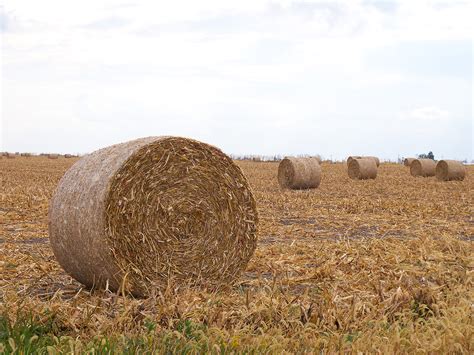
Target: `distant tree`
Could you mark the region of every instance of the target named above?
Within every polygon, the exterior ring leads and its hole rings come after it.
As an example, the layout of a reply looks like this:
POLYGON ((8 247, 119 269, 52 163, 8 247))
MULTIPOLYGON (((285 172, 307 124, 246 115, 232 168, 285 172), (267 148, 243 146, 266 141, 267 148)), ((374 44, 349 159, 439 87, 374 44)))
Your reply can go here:
POLYGON ((417 154, 418 158, 423 159, 430 159, 434 160, 434 155, 432 151, 431 151, 427 154, 417 154))

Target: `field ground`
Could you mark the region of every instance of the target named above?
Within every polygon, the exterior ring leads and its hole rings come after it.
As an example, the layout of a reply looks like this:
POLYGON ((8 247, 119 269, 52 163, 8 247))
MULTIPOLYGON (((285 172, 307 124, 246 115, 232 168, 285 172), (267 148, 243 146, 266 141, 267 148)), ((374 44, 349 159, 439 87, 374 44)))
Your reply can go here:
POLYGON ((431 178, 413 178, 406 167, 382 163, 375 181, 351 181, 343 164, 323 164, 323 178, 319 188, 311 191, 281 191, 276 182, 277 163, 239 162, 254 190, 260 217, 258 249, 239 283, 225 291, 214 293, 197 290, 168 290, 142 301, 105 292, 84 290, 59 267, 49 246, 47 226, 48 202, 60 177, 75 159, 57 159, 35 158, 0 159, 0 352, 54 351, 81 352, 93 349, 97 352, 243 352, 332 352, 336 351, 474 353, 473 329, 474 203, 474 167, 470 165, 465 181, 443 183, 431 178))

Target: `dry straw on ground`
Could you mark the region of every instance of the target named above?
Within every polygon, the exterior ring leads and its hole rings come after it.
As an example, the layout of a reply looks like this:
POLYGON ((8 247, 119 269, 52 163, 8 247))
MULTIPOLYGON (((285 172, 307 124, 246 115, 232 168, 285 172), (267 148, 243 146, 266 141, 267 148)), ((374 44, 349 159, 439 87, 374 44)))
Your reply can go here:
MULTIPOLYGON (((47 343, 50 353, 86 353, 85 344, 97 342, 96 352, 107 351, 99 344, 115 344, 112 339, 122 339, 126 347, 133 343, 150 344, 141 353, 204 353, 223 348, 225 353, 444 353, 473 353, 472 305, 472 266, 474 262, 474 245, 471 232, 474 183, 474 165, 466 165, 466 177, 462 182, 440 183, 434 179, 406 179, 407 168, 399 164, 381 164, 377 179, 369 183, 348 183, 346 163, 327 164, 323 168, 321 189, 283 194, 276 178, 278 163, 237 162, 248 178, 258 202, 259 222, 257 248, 239 282, 227 292, 208 292, 197 289, 164 292, 144 299, 121 297, 102 291, 90 292, 66 274, 56 261, 48 241, 47 210, 50 198, 59 180, 76 160, 70 159, 45 160, 39 159, 0 160, 0 314, 16 319, 25 314, 31 319, 39 319, 43 328, 50 329, 59 342, 47 343), (152 349, 153 343, 168 344, 162 351, 152 349)), ((117 353, 133 348, 115 347, 117 353)))
POLYGON ((438 180, 443 181, 460 180, 464 180, 466 174, 466 170, 462 162, 451 160, 442 160, 437 163, 436 168, 436 176, 438 180))
POLYGON ((358 179, 362 180, 367 179, 375 179, 377 175, 377 168, 376 161, 372 158, 364 158, 360 159, 353 159, 349 161, 348 166, 348 174, 351 179, 358 179))
POLYGON ((238 166, 217 148, 197 141, 176 137, 148 137, 105 148, 81 158, 61 179, 50 206, 50 238, 57 259, 68 273, 87 286, 108 287, 113 290, 125 289, 138 296, 149 294, 154 289, 162 289, 172 284, 188 284, 217 288, 228 285, 236 280, 249 261, 256 247, 257 209, 247 180, 238 166))
POLYGON ((404 166, 410 167, 411 163, 415 160, 417 159, 415 158, 405 158, 404 161, 404 166))
POLYGON ((280 163, 278 169, 278 182, 282 188, 297 189, 304 189, 317 188, 321 181, 321 168, 317 158, 305 158, 285 157, 280 163))
POLYGON ((428 177, 435 176, 436 167, 436 163, 434 160, 430 159, 414 159, 410 165, 410 172, 412 176, 417 177, 428 177))

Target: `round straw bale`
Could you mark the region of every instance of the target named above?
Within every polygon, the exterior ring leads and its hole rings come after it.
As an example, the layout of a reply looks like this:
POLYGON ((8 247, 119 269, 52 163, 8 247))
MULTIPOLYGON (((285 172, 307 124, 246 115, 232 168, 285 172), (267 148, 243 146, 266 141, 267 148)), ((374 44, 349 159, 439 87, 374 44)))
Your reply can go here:
POLYGON ((372 158, 363 158, 359 159, 351 159, 348 164, 348 174, 351 179, 375 179, 377 175, 377 168, 376 161, 372 158))
POLYGON ((319 186, 321 179, 321 168, 317 159, 313 158, 304 158, 286 157, 279 163, 278 174, 278 182, 282 188, 297 189, 305 189, 316 188, 319 186))
POLYGON ((15 159, 16 157, 16 155, 12 153, 6 153, 6 157, 9 159, 15 159))
POLYGON ((51 202, 49 213, 49 230, 51 243, 57 260, 70 275, 87 286, 130 292, 137 296, 146 296, 154 289, 162 289, 171 284, 219 288, 235 281, 246 266, 256 247, 256 231, 258 219, 255 201, 247 180, 238 166, 217 148, 194 140, 176 137, 148 137, 104 148, 83 157, 68 170, 59 183, 51 202))
POLYGON ((365 157, 361 157, 364 158, 373 159, 375 162, 377 167, 379 167, 380 163, 380 161, 378 157, 372 156, 363 156, 365 157))
POLYGON ((350 162, 355 159, 361 159, 364 157, 360 156, 349 156, 346 161, 346 162, 348 166, 350 162))
POLYGON ((435 176, 436 164, 435 160, 429 159, 414 159, 410 165, 410 172, 412 176, 417 177, 419 176, 424 177, 428 177, 435 176))
POLYGON ((48 158, 51 159, 58 159, 59 157, 59 155, 57 154, 48 154, 48 158))
POLYGON ((466 172, 465 166, 461 162, 452 160, 442 160, 437 163, 436 168, 436 175, 437 179, 441 181, 462 180, 465 178, 466 172))
POLYGON ((404 161, 404 166, 405 166, 409 167, 414 160, 416 160, 416 158, 405 158, 404 161))

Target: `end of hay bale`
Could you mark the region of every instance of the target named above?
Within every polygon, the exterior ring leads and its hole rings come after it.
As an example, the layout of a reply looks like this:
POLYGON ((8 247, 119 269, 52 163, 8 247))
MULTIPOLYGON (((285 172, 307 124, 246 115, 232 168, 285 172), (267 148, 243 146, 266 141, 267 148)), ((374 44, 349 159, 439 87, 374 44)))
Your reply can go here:
POLYGON ((317 158, 304 158, 286 157, 279 163, 278 172, 278 176, 277 176, 280 187, 291 189, 309 189, 316 188, 320 185, 321 179, 321 168, 317 158))
POLYGON ((375 160, 371 158, 362 158, 358 159, 351 159, 348 164, 348 174, 351 179, 363 180, 368 179, 375 179, 377 175, 377 165, 375 160))
POLYGON ((435 176, 436 170, 436 163, 434 160, 430 159, 414 159, 410 165, 410 172, 412 176, 417 177, 430 177, 435 176))
POLYGON ((176 137, 149 137, 108 147, 82 157, 63 176, 51 201, 49 215, 49 234, 54 253, 61 266, 74 278, 89 287, 103 288, 107 286, 113 291, 125 289, 137 296, 145 296, 155 289, 163 289, 170 285, 189 285, 215 288, 226 287, 237 279, 246 266, 256 247, 258 218, 255 200, 247 180, 238 166, 217 148, 191 139, 176 137))
POLYGON ((438 180, 443 181, 460 181, 464 180, 466 173, 465 167, 461 162, 453 160, 440 160, 436 165, 436 176, 438 180))

